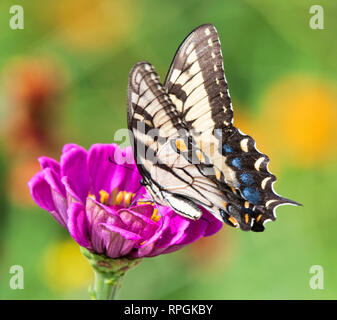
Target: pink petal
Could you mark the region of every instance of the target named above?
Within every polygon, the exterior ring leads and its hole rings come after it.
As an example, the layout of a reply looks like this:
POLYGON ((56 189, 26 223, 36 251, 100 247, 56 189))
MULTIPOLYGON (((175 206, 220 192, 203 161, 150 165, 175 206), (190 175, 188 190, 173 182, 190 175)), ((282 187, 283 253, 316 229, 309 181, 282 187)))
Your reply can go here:
POLYGON ((88 237, 89 232, 88 227, 88 223, 84 207, 82 204, 78 203, 72 203, 68 209, 68 221, 67 226, 70 234, 75 240, 78 244, 84 247, 88 248, 90 247, 90 243, 88 237))
POLYGON ((48 167, 49 168, 47 168, 43 170, 44 174, 44 176, 46 180, 52 189, 56 190, 57 192, 65 198, 66 196, 66 191, 64 186, 61 180, 59 175, 52 169, 48 167))
POLYGON ((64 226, 65 226, 65 222, 59 213, 57 212, 52 193, 52 191, 49 184, 46 180, 44 176, 44 172, 40 171, 28 182, 28 186, 30 190, 31 195, 34 201, 42 208, 50 212, 57 222, 64 226))
POLYGON ((141 237, 134 233, 124 229, 108 224, 102 224, 100 225, 109 232, 109 237, 106 242, 107 247, 106 251, 106 255, 112 258, 115 258, 127 255, 133 248, 135 244, 141 241, 141 237))
POLYGON ((74 149, 78 150, 87 151, 84 148, 78 145, 73 143, 68 143, 70 144, 65 144, 62 149, 62 154, 66 153, 74 149))
POLYGON ((205 236, 210 236, 216 233, 223 227, 223 223, 212 214, 202 208, 202 213, 203 211, 202 217, 206 223, 207 225, 204 235, 205 236))
POLYGON ((43 157, 38 158, 38 160, 42 169, 51 168, 56 174, 60 175, 60 167, 59 163, 55 160, 51 158, 45 156, 41 156, 43 157))
POLYGON ((117 144, 95 144, 88 150, 88 169, 91 185, 91 189, 93 193, 96 197, 99 197, 99 191, 103 190, 109 193, 114 189, 118 187, 127 174, 125 171, 125 168, 115 163, 110 162, 109 158, 113 159, 115 153, 120 153, 121 151, 117 144))
POLYGON ((73 147, 61 156, 61 177, 68 177, 68 185, 70 185, 73 191, 80 200, 84 203, 89 191, 89 187, 87 167, 87 152, 82 148, 77 147, 73 147))
POLYGON ((124 224, 126 229, 132 232, 140 235, 143 241, 148 240, 154 233, 159 226, 158 224, 141 213, 146 210, 152 212, 154 211, 152 205, 147 205, 140 208, 135 207, 131 209, 122 209, 118 211, 118 213, 124 224))

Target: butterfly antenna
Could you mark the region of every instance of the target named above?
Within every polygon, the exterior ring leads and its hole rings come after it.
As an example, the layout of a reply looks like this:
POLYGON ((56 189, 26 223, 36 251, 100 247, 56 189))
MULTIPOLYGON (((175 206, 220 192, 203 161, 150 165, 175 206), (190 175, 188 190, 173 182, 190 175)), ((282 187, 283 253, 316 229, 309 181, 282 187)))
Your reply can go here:
POLYGON ((153 201, 155 206, 156 206, 156 207, 161 218, 161 225, 159 229, 160 231, 162 229, 164 221, 163 223, 163 216, 158 205, 157 205, 156 201, 153 201))
POLYGON ((156 207, 161 218, 161 225, 159 229, 159 230, 162 229, 163 225, 163 216, 158 205, 156 201, 151 197, 152 198, 145 198, 145 200, 146 200, 153 203, 156 207))
POLYGON ((113 160, 112 159, 110 155, 108 158, 109 162, 117 166, 121 166, 130 171, 135 172, 139 172, 130 168, 125 165, 121 164, 119 164, 113 160))
MULTIPOLYGON (((130 205, 131 208, 141 197, 142 196, 145 194, 141 193, 137 195, 134 199, 130 205)), ((140 190, 142 186, 140 186, 140 188, 134 193, 137 194, 139 190, 140 190)))

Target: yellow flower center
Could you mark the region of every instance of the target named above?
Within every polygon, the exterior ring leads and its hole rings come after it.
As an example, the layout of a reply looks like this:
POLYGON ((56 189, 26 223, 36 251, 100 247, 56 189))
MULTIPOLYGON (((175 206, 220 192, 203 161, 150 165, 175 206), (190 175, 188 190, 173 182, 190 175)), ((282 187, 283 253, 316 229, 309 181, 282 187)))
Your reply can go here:
MULTIPOLYGON (((151 218, 154 222, 158 222, 160 220, 161 216, 159 213, 157 208, 154 208, 151 218)), ((146 200, 139 200, 138 202, 137 200, 137 205, 142 204, 152 204, 150 205, 154 206, 154 203, 150 201, 146 200)))
MULTIPOLYGON (((121 205, 127 207, 131 205, 133 197, 136 195, 133 192, 119 191, 116 187, 110 194, 104 190, 103 189, 99 191, 100 198, 99 200, 102 204, 107 205, 121 205)), ((89 192, 88 197, 92 198, 92 199, 96 200, 96 196, 89 192)))
MULTIPOLYGON (((154 208, 151 218, 151 220, 152 220, 157 223, 161 218, 161 217, 159 213, 157 208, 154 208)), ((147 241, 146 240, 140 243, 139 244, 140 246, 144 245, 147 241)), ((153 203, 146 201, 148 204, 152 204, 153 206, 153 203)), ((144 202, 140 201, 136 203, 142 202, 143 204, 145 201, 144 202)))
POLYGON ((106 191, 102 190, 99 191, 100 197, 100 202, 105 205, 107 205, 109 201, 109 195, 106 191))
POLYGON ((94 196, 93 194, 89 192, 88 197, 92 198, 92 199, 96 200, 95 194, 94 196))
POLYGON ((153 222, 157 222, 159 221, 161 217, 158 212, 158 209, 156 208, 154 208, 151 218, 151 220, 155 221, 153 222))

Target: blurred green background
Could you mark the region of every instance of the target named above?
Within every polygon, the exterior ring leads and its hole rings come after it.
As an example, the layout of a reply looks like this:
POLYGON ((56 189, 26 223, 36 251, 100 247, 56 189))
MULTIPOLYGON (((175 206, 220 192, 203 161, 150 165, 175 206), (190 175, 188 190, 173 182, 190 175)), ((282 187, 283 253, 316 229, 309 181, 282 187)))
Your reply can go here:
POLYGON ((224 226, 217 235, 203 239, 176 253, 146 259, 126 276, 119 297, 123 299, 336 299, 337 295, 336 208, 334 201, 337 177, 336 137, 337 109, 337 41, 337 1, 283 0, 162 1, 154 0, 124 1, 102 0, 14 1, 2 0, 0 4, 0 245, 0 299, 83 299, 88 297, 87 288, 93 279, 92 272, 68 233, 30 199, 27 182, 39 169, 36 159, 42 154, 58 158, 63 144, 73 142, 89 148, 92 143, 113 143, 115 130, 126 127, 126 92, 128 72, 137 61, 145 59, 152 63, 163 80, 178 46, 188 33, 200 24, 212 22, 217 28, 222 44, 224 63, 234 108, 235 125, 256 139, 258 148, 271 157, 270 170, 279 177, 275 187, 278 193, 302 203, 303 207, 282 206, 277 210, 278 220, 268 224, 264 233, 247 233, 224 226), (10 7, 18 4, 24 7, 24 30, 9 29, 10 7), (310 6, 320 4, 324 10, 324 31, 309 28, 310 6), (21 265, 24 269, 24 290, 12 290, 9 286, 11 265, 21 265), (309 287, 312 265, 322 265, 324 272, 324 290, 314 290, 309 287))

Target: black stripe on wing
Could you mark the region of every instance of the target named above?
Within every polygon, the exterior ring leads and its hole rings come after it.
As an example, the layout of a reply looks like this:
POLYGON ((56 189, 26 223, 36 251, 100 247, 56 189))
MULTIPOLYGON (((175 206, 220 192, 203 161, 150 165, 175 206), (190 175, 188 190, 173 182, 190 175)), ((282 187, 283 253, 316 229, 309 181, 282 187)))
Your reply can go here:
POLYGON ((176 105, 178 110, 182 115, 189 127, 200 131, 204 128, 220 128, 231 125, 233 117, 231 102, 223 67, 223 62, 220 43, 217 32, 214 26, 210 24, 206 24, 197 28, 189 34, 181 45, 176 53, 165 81, 165 85, 172 100, 176 105))
POLYGON ((137 63, 132 69, 129 76, 128 97, 128 125, 130 130, 135 129, 138 122, 143 122, 149 127, 159 129, 163 131, 165 137, 169 136, 167 131, 171 130, 175 131, 181 128, 182 122, 178 114, 174 105, 159 80, 159 78, 152 65, 145 61, 137 63))
POLYGON ((176 135, 177 131, 181 126, 182 122, 178 116, 175 107, 160 82, 159 78, 152 65, 145 60, 136 64, 132 69, 129 76, 128 93, 128 107, 127 111, 128 127, 130 131, 130 139, 133 147, 135 159, 137 164, 142 165, 143 171, 148 161, 156 162, 155 158, 158 147, 158 140, 164 140, 168 138, 172 135, 176 135), (148 156, 150 150, 152 157, 148 156))
POLYGON ((144 60, 136 64, 129 73, 128 94, 128 103, 127 114, 128 126, 130 133, 130 139, 134 153, 136 163, 141 174, 150 186, 154 183, 150 173, 151 166, 158 162, 157 154, 160 143, 164 143, 172 136, 177 136, 177 132, 183 125, 174 105, 159 80, 159 78, 152 65, 144 60))

